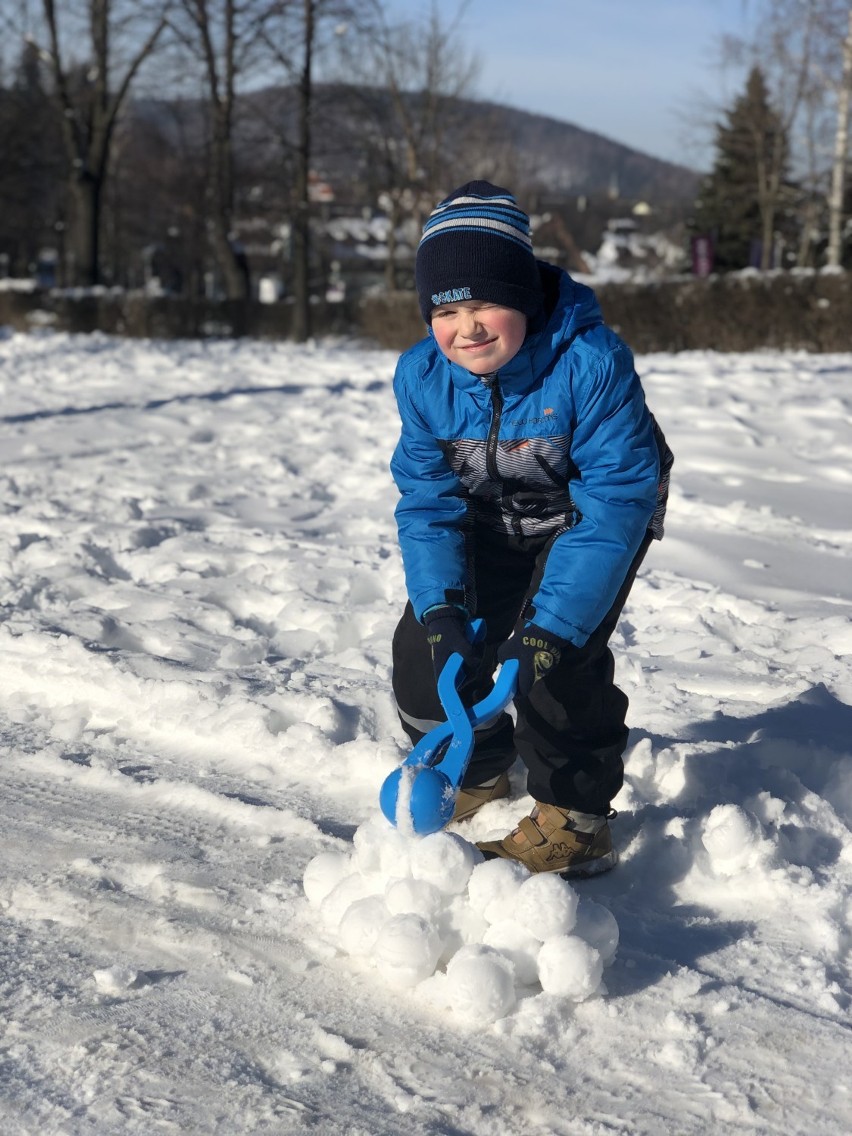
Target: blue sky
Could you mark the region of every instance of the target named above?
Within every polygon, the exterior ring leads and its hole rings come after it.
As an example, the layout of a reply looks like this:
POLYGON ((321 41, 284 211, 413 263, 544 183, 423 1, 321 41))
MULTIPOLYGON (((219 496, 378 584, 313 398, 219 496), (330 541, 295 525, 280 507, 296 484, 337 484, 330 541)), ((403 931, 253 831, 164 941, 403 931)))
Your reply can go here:
MULTIPOLYGON (((712 160, 712 134, 706 126, 712 105, 727 106, 741 84, 741 77, 722 73, 718 65, 720 37, 744 32, 751 6, 744 0, 469 0, 458 33, 460 45, 481 61, 476 96, 567 121, 653 155, 699 168, 707 168, 712 160)), ((458 0, 436 0, 439 11, 450 16, 459 10, 458 0)), ((413 10, 410 0, 391 0, 401 17, 410 18, 413 10)))

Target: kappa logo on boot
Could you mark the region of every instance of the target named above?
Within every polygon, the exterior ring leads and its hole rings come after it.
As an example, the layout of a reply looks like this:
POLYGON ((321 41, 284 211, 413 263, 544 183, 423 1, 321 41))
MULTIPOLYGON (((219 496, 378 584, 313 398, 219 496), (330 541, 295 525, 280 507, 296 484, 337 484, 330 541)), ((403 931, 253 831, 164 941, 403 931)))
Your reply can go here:
POLYGON ((569 860, 577 856, 581 857, 586 856, 595 838, 594 834, 580 831, 572 832, 573 845, 563 842, 552 842, 544 861, 549 863, 558 860, 569 860))

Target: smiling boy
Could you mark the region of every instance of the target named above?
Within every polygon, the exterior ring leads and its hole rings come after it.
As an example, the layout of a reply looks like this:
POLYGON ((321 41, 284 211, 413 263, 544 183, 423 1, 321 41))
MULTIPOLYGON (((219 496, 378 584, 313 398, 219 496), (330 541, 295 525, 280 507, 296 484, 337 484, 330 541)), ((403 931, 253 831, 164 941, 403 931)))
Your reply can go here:
POLYGON ((432 330, 437 345, 447 359, 480 376, 496 372, 517 354, 526 336, 527 319, 522 312, 495 304, 473 299, 464 299, 459 301, 446 303, 434 308, 432 314, 432 330))
POLYGON ((486 856, 517 859, 531 871, 556 871, 573 878, 611 869, 617 858, 610 835, 611 803, 622 786, 628 698, 616 687, 609 640, 652 537, 661 537, 671 455, 648 409, 629 349, 604 323, 593 292, 533 255, 528 218, 509 191, 480 180, 461 187, 438 205, 426 223, 416 257, 416 281, 421 311, 431 333, 401 357, 394 380, 402 427, 391 468, 401 495, 396 512, 409 601, 394 635, 393 689, 402 723, 414 743, 443 716, 436 689, 437 674, 455 650, 465 658, 465 700, 476 701, 488 691, 497 661, 519 659, 516 723, 506 713, 481 730, 456 805, 455 820, 466 819, 488 802, 509 795, 508 771, 519 754, 535 806, 504 839, 479 844, 486 856), (472 647, 466 631, 473 617, 486 620, 486 644, 472 647))

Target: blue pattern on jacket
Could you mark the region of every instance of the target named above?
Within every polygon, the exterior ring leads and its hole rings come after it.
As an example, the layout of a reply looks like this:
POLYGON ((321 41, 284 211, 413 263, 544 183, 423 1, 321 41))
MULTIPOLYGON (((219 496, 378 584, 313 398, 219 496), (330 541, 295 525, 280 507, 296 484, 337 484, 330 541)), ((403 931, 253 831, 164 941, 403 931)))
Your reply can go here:
MULTIPOLYGON (((563 495, 564 507, 552 499, 536 521, 534 501, 542 486, 531 482, 529 499, 521 487, 516 499, 509 497, 510 525, 542 535, 541 521, 555 533, 541 586, 533 599, 536 624, 581 647, 611 606, 661 501, 661 453, 630 349, 604 324, 595 294, 563 271, 541 264, 542 277, 557 299, 551 313, 529 332, 519 352, 496 376, 503 404, 498 440, 504 454, 522 450, 525 439, 545 439, 565 452, 565 484, 555 490, 563 495)), ((480 377, 447 360, 430 334, 400 357, 393 383, 403 429, 390 466, 401 495, 396 514, 407 589, 417 617, 449 596, 471 595, 466 540, 471 523, 495 526, 494 499, 506 500, 482 483, 482 469, 466 475, 462 458, 485 444, 492 421, 491 391, 480 377)))

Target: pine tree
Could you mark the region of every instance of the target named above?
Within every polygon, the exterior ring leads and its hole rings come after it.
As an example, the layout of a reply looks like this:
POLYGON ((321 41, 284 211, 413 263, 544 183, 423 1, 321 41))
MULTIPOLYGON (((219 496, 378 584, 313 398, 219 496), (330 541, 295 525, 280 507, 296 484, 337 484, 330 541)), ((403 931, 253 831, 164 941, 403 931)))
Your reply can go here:
POLYGON ((4 158, 0 165, 0 200, 4 204, 0 216, 0 254, 13 276, 32 273, 40 248, 53 245, 57 235, 56 225, 61 215, 61 164, 57 157, 59 142, 59 124, 49 93, 45 87, 42 67, 37 49, 31 44, 25 44, 9 88, 0 88, 0 151, 4 158))
POLYGON ((764 269, 771 267, 774 241, 786 188, 788 149, 786 134, 781 118, 771 105, 764 75, 760 67, 754 67, 749 75, 744 93, 737 98, 716 131, 714 168, 703 182, 696 205, 694 228, 697 233, 710 235, 714 241, 715 267, 719 270, 732 270, 754 265, 764 269))

